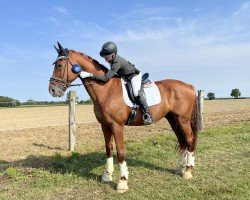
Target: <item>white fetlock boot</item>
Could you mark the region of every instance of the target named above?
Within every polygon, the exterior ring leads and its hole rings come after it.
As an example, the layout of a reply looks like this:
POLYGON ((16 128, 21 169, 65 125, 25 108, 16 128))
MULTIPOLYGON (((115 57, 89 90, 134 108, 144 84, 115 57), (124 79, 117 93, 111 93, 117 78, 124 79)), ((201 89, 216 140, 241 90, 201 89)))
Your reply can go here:
POLYGON ((128 182, 127 184, 128 176, 129 172, 128 171, 125 160, 121 165, 119 162, 120 170, 120 180, 118 181, 117 188, 117 192, 119 193, 123 193, 127 191, 128 189, 128 182), (125 177, 125 180, 122 178, 125 177))
POLYGON ((184 174, 186 170, 187 160, 187 150, 185 149, 179 149, 179 160, 178 158, 179 168, 182 176, 184 174))
POLYGON ((113 158, 112 156, 111 158, 107 158, 106 169, 106 170, 103 176, 102 177, 102 181, 105 182, 110 182, 114 179, 112 179, 112 175, 114 171, 113 158))
POLYGON ((193 178, 192 173, 191 173, 193 168, 195 165, 195 159, 194 152, 191 152, 187 151, 187 159, 186 170, 183 175, 184 180, 185 179, 189 179, 193 178))

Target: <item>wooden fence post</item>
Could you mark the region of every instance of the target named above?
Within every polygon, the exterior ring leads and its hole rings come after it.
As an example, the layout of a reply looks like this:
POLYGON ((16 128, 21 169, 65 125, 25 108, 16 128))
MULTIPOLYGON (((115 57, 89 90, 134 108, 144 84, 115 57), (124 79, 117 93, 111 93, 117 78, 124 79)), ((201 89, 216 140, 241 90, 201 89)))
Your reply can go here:
POLYGON ((198 106, 200 114, 200 125, 199 130, 202 130, 204 128, 203 119, 203 110, 204 96, 204 91, 202 90, 198 90, 198 106))
POLYGON ((68 95, 69 105, 69 151, 74 151, 74 150, 76 143, 76 138, 75 134, 76 130, 75 113, 76 96, 76 91, 69 91, 68 95))

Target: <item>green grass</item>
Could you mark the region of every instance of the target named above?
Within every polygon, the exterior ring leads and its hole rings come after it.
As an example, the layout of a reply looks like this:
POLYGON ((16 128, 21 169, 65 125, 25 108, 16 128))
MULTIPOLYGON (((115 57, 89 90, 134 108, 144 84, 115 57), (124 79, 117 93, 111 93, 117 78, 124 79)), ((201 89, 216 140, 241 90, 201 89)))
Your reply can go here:
POLYGON ((121 199, 219 199, 250 199, 249 187, 250 173, 250 149, 249 145, 250 137, 250 123, 245 123, 218 128, 205 130, 199 134, 198 147, 196 155, 196 167, 193 172, 194 178, 190 180, 185 180, 176 172, 177 164, 176 139, 174 134, 163 133, 157 136, 149 138, 147 141, 135 141, 126 143, 127 161, 130 173, 129 178, 129 191, 123 194, 118 194, 115 190, 116 183, 119 173, 117 160, 115 164, 114 182, 106 184, 101 183, 101 176, 105 169, 105 155, 103 151, 97 152, 94 151, 87 154, 74 153, 68 157, 57 154, 52 157, 42 157, 30 156, 20 163, 8 163, 0 159, 0 166, 8 164, 13 166, 3 169, 0 173, 0 199, 121 199))

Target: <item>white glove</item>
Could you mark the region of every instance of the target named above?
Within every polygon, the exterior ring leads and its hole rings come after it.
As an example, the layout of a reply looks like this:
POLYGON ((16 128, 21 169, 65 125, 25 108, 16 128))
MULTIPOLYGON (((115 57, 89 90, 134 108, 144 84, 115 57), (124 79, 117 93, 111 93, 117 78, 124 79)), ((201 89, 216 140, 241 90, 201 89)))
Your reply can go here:
POLYGON ((92 74, 88 72, 82 71, 78 74, 80 74, 80 77, 84 79, 85 78, 92 76, 92 74))

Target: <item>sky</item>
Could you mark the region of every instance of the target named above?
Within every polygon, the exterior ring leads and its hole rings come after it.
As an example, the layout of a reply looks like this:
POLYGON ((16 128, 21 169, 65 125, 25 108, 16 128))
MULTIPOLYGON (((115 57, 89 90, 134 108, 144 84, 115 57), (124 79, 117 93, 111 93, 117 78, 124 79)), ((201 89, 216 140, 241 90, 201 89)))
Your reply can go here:
MULTIPOLYGON (((29 99, 36 101, 63 101, 67 97, 53 98, 48 91, 49 78, 52 74, 53 68, 52 64, 57 56, 54 46, 58 40, 65 47, 82 52, 94 58, 107 67, 110 67, 99 55, 102 45, 109 40, 116 43, 118 47, 118 54, 135 64, 143 72, 149 72, 151 79, 155 81, 165 79, 177 79, 194 85, 197 90, 204 90, 205 95, 209 92, 214 92, 216 97, 229 97, 232 89, 239 88, 242 97, 250 97, 250 1, 232 0, 177 0, 173 1, 167 0, 129 0, 123 1, 107 0, 103 1, 93 0, 89 1, 85 0, 42 0, 38 1, 26 0, 0 0, 0 78, 0 96, 7 96, 23 102, 29 99)), ((89 97, 84 86, 69 88, 77 91, 77 95, 80 100, 87 100, 89 97)), ((73 83, 80 83, 79 79, 73 83)))

